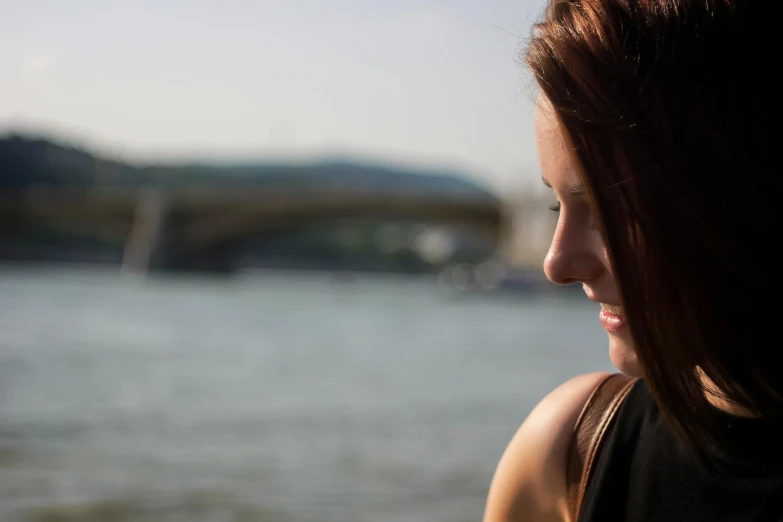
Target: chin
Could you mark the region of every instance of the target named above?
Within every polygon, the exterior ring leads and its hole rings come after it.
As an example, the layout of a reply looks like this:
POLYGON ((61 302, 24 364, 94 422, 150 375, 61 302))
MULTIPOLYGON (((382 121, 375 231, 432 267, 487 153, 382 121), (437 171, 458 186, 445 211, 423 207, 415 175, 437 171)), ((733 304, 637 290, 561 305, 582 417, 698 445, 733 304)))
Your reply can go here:
POLYGON ((641 377, 642 373, 641 366, 636 355, 632 340, 626 335, 609 334, 609 355, 612 363, 621 373, 634 377, 641 377))

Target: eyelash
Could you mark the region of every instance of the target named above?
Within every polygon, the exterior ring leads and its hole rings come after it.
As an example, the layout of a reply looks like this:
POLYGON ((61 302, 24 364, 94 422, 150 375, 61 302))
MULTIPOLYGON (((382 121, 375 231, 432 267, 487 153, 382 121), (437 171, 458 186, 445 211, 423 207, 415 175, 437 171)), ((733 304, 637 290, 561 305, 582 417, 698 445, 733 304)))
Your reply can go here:
MULTIPOLYGON (((548 207, 550 208, 548 209, 556 213, 559 213, 561 209, 561 204, 559 201, 554 204, 548 207)), ((590 225, 590 230, 598 231, 599 229, 598 225, 590 225)))

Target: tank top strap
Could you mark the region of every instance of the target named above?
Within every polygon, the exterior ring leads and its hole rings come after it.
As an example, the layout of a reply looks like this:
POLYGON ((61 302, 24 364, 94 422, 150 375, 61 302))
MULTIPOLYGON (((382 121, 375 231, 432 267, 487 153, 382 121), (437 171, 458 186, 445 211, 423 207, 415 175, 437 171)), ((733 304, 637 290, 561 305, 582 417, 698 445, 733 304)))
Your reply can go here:
POLYGON ((618 410, 629 392, 638 379, 621 374, 610 374, 599 382, 586 402, 575 425, 566 461, 567 499, 571 522, 577 521, 593 465, 600 450, 604 437, 618 410))

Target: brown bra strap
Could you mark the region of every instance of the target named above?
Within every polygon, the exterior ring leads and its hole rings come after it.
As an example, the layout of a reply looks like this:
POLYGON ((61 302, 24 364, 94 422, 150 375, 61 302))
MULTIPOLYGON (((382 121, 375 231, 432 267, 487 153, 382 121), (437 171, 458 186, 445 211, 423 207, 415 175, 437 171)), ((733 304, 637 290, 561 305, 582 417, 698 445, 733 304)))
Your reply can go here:
POLYGON ((621 404, 637 379, 620 374, 611 374, 599 382, 586 402, 576 423, 567 459, 566 468, 568 505, 571 522, 577 522, 594 462, 602 444, 605 434, 621 404))

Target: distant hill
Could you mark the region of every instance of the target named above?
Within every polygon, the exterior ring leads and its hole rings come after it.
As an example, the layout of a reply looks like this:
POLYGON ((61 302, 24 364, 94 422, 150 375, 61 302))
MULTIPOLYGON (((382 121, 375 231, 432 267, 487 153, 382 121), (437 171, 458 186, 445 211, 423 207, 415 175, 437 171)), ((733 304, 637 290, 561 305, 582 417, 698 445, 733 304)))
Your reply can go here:
POLYGON ((458 172, 440 171, 347 161, 326 161, 310 163, 280 162, 233 165, 203 164, 152 166, 133 165, 95 156, 89 152, 43 138, 36 138, 17 135, 0 136, 0 189, 23 189, 36 186, 67 188, 119 187, 126 188, 154 185, 172 188, 187 187, 271 186, 300 188, 304 190, 336 190, 360 187, 379 192, 402 189, 414 193, 473 199, 480 201, 496 201, 496 196, 489 190, 458 172))
POLYGON ((95 157, 84 151, 62 145, 43 139, 11 135, 0 138, 0 188, 13 188, 17 189, 40 185, 56 187, 90 187, 98 185, 129 185, 149 183, 149 173, 144 169, 95 157))

